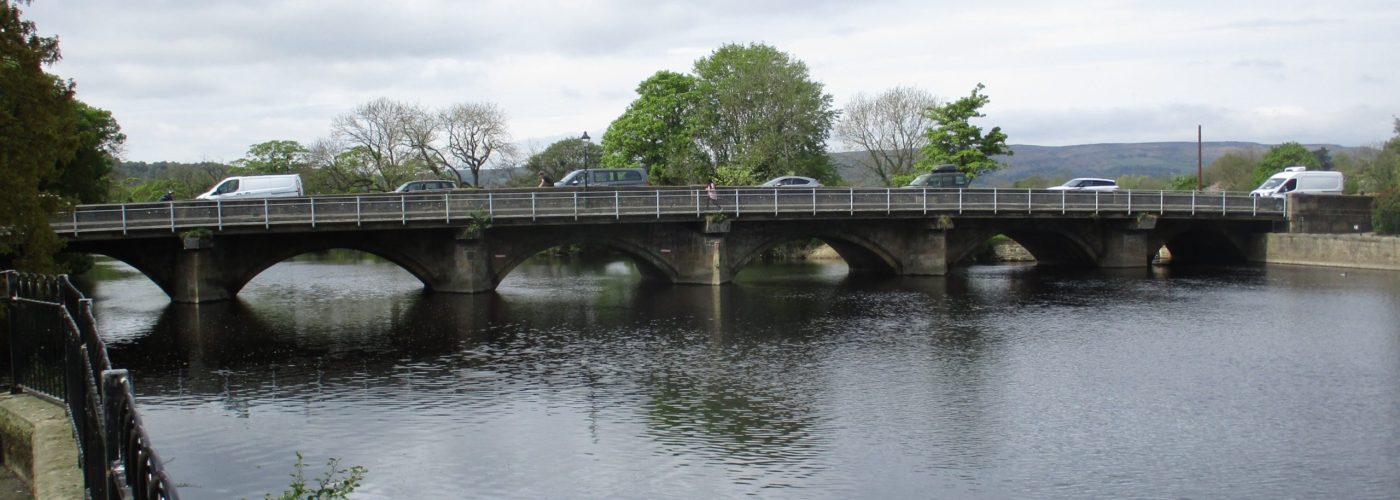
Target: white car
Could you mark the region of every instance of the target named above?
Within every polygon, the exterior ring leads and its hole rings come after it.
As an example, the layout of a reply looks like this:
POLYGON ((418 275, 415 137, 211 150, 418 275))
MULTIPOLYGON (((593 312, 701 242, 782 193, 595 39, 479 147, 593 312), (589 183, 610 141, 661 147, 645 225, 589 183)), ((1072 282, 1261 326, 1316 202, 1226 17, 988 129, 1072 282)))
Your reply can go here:
POLYGON ((1047 188, 1049 190, 1059 191, 1068 190, 1103 191, 1115 191, 1119 188, 1114 180, 1097 178, 1075 178, 1061 185, 1047 188))
POLYGON ((781 176, 770 180, 760 185, 760 187, 821 187, 821 184, 814 178, 799 176, 781 176))

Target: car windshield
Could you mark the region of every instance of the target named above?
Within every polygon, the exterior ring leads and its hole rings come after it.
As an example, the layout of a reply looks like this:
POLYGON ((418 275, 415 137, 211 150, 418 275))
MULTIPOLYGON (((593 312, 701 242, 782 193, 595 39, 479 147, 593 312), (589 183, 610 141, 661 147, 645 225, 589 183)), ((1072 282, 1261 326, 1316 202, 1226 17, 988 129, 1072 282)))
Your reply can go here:
POLYGON ((584 171, 582 170, 573 170, 559 181, 559 182, 563 184, 569 184, 583 180, 581 178, 584 171))
POLYGON ((1275 188, 1282 184, 1286 180, 1283 178, 1270 178, 1258 188, 1266 190, 1275 188))

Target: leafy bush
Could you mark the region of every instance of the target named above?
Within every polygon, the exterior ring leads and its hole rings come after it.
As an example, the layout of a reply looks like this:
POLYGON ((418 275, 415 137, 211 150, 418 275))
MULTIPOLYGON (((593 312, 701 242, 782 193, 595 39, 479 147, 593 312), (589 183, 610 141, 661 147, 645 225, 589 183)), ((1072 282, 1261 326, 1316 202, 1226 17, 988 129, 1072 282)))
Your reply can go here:
POLYGON ((1400 188, 1392 186, 1376 196, 1373 207, 1372 222, 1374 230, 1379 233, 1390 234, 1400 234, 1400 188))
POLYGON ((290 489, 277 496, 268 493, 264 499, 293 500, 317 500, 344 499, 359 486, 368 470, 362 466, 354 466, 347 469, 340 468, 339 459, 332 458, 328 461, 325 474, 320 478, 316 479, 316 489, 311 489, 304 475, 305 466, 302 455, 298 452, 296 456, 295 473, 290 476, 294 479, 290 489))

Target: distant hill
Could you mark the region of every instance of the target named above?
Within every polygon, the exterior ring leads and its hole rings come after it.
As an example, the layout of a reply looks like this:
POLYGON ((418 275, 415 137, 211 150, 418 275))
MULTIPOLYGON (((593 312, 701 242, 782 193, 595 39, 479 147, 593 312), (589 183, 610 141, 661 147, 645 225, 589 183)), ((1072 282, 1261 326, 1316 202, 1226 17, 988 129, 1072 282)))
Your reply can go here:
MULTIPOLYGON (((1126 175, 1136 175, 1165 178, 1195 174, 1197 162, 1197 144, 1193 142, 1159 142, 1155 143, 1124 143, 1057 146, 1011 145, 1014 155, 997 157, 1010 165, 999 171, 979 177, 973 187, 990 187, 1009 186, 1014 182, 1035 176, 1050 180, 1078 177, 1100 177, 1114 179, 1126 175)), ((842 178, 851 186, 880 186, 877 177, 857 164, 865 152, 840 152, 829 155, 842 178)), ((1202 146, 1203 166, 1209 166, 1216 158, 1233 151, 1251 151, 1263 155, 1273 145, 1248 142, 1204 142, 1202 146)), ((171 162, 133 162, 117 164, 116 171, 127 177, 145 179, 160 177, 170 166, 186 164, 171 162)), ((501 187, 513 176, 532 174, 522 169, 492 169, 481 170, 482 186, 501 187)), ((1307 144, 1308 150, 1326 147, 1334 157, 1340 154, 1354 155, 1365 149, 1326 144, 1307 144)), ((463 177, 470 180, 470 172, 463 171, 463 177)), ((218 165, 206 162, 196 166, 213 166, 218 165)))
MULTIPOLYGON (((1155 143, 1126 143, 1059 146, 1010 145, 1014 155, 997 157, 1010 165, 999 171, 979 177, 974 185, 980 187, 1008 186, 1016 181, 1035 176, 1047 179, 1065 179, 1075 177, 1100 177, 1113 179, 1126 175, 1137 175, 1153 177, 1170 177, 1195 174, 1197 166, 1197 142, 1159 142, 1155 143)), ((848 183, 858 186, 874 186, 880 184, 875 176, 856 164, 864 152, 833 153, 832 158, 842 176, 848 183)), ((1252 151, 1262 155, 1273 145, 1245 142, 1206 142, 1201 145, 1202 164, 1208 167, 1216 158, 1233 151, 1252 151)), ((1310 151, 1325 147, 1334 156, 1340 153, 1357 154, 1362 148, 1323 144, 1305 145, 1310 151)))

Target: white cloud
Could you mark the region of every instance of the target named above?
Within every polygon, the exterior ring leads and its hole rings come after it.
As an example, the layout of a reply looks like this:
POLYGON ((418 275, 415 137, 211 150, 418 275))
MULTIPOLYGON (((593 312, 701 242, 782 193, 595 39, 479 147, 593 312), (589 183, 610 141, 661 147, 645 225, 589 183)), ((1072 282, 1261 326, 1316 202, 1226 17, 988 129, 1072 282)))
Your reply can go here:
POLYGON ((658 70, 689 71, 694 61, 726 43, 765 42, 808 64, 812 78, 823 83, 838 107, 857 92, 876 93, 898 85, 916 86, 946 99, 964 96, 979 82, 987 84, 987 123, 1004 127, 1013 143, 1054 145, 1194 139, 1194 126, 1202 124, 1211 140, 1370 144, 1389 138, 1400 103, 1393 84, 1399 80, 1400 4, 1390 1, 1227 3, 1186 0, 1171 3, 1094 1, 1053 4, 1005 0, 977 2, 783 0, 768 2, 721 0, 705 3, 629 0, 521 3, 504 0, 378 2, 314 0, 177 2, 78 0, 34 3, 23 9, 41 33, 60 35, 65 60, 50 70, 79 82, 79 99, 113 112, 128 135, 128 160, 236 160, 250 144, 278 138, 309 142, 328 135, 331 119, 370 99, 385 97, 436 107, 464 101, 494 101, 509 115, 513 134, 523 142, 575 136, 587 129, 594 138, 631 102, 635 85, 658 70))

